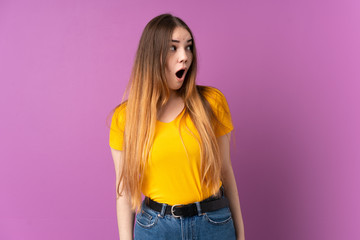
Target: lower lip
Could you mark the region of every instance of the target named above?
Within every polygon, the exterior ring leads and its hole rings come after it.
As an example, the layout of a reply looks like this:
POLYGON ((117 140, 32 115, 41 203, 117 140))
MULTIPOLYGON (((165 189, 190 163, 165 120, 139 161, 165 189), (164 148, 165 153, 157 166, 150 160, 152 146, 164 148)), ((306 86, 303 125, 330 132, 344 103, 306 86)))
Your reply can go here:
POLYGON ((177 80, 179 82, 183 82, 184 81, 184 77, 180 79, 178 77, 177 80))

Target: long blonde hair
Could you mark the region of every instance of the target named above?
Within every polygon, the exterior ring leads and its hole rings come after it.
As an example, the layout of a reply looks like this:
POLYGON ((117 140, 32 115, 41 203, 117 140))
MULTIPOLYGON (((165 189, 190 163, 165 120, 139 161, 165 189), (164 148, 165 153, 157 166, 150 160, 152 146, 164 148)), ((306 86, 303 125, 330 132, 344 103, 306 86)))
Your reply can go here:
POLYGON ((170 92, 166 81, 164 68, 166 61, 169 44, 173 31, 177 27, 183 27, 189 32, 193 40, 193 45, 192 49, 193 57, 192 63, 185 78, 183 85, 178 91, 179 96, 183 98, 185 105, 185 111, 183 115, 183 121, 185 116, 189 116, 193 122, 200 136, 201 166, 201 171, 202 183, 209 188, 213 194, 217 193, 219 185, 219 180, 221 176, 221 162, 219 149, 214 131, 214 121, 217 121, 214 113, 206 99, 205 96, 209 88, 195 85, 197 66, 197 61, 195 43, 192 32, 186 24, 180 19, 169 14, 163 14, 151 20, 146 26, 142 34, 138 48, 129 83, 128 100, 122 103, 126 108, 126 112, 125 129, 123 139, 123 163, 120 172, 120 178, 117 184, 117 194, 118 198, 124 191, 130 197, 131 203, 133 209, 138 209, 141 204, 141 188, 146 164, 154 138, 155 126, 157 119, 157 112, 168 101, 170 92))

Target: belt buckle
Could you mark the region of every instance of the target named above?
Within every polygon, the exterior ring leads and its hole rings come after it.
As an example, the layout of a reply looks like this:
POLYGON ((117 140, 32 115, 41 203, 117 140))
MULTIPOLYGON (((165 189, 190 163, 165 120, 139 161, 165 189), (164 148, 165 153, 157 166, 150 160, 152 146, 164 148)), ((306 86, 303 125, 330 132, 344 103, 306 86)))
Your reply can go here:
POLYGON ((178 218, 182 216, 179 216, 175 215, 174 211, 174 207, 183 206, 183 204, 177 204, 172 206, 171 207, 171 213, 173 217, 178 218))

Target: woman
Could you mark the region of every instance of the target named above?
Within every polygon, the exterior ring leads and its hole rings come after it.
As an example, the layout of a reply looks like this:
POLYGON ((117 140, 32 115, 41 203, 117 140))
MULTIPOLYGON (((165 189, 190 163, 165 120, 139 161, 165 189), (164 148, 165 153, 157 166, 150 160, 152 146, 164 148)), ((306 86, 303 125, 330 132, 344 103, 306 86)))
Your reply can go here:
POLYGON ((129 85, 128 100, 116 107, 113 115, 110 133, 110 145, 116 171, 117 214, 120 239, 142 239, 150 240, 155 239, 244 239, 244 231, 237 189, 230 158, 229 145, 230 133, 233 129, 229 109, 225 98, 219 90, 210 87, 198 86, 195 83, 197 64, 195 42, 189 27, 180 19, 169 14, 163 14, 152 19, 145 28, 141 37, 129 85), (145 200, 141 203, 141 193, 145 194, 145 200), (134 220, 136 211, 136 222, 134 230, 134 220))

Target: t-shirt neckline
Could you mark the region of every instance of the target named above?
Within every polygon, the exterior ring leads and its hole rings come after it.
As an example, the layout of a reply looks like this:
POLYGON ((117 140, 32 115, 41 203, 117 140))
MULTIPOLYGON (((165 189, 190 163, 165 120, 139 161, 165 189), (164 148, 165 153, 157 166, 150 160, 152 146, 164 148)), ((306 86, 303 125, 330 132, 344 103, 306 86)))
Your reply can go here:
POLYGON ((176 121, 183 113, 185 109, 185 105, 182 110, 174 119, 169 122, 165 122, 158 120, 156 121, 162 124, 170 124, 176 121))

